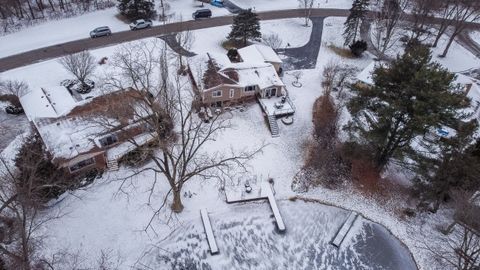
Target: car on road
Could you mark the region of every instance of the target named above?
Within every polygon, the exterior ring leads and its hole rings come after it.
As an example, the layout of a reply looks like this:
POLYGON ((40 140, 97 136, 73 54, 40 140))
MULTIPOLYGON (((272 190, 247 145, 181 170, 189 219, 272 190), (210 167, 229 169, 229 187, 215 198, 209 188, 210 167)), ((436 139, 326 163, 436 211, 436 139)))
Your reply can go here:
POLYGON ((109 27, 107 26, 104 26, 96 28, 90 32, 90 37, 93 38, 104 36, 108 36, 112 34, 112 33, 109 27))
POLYGON ((131 30, 135 30, 149 28, 152 26, 152 21, 150 20, 140 19, 133 22, 134 23, 129 24, 131 30))
POLYGON ((198 20, 196 19, 206 18, 210 18, 212 15, 212 13, 210 9, 202 9, 195 11, 192 15, 193 19, 198 20))

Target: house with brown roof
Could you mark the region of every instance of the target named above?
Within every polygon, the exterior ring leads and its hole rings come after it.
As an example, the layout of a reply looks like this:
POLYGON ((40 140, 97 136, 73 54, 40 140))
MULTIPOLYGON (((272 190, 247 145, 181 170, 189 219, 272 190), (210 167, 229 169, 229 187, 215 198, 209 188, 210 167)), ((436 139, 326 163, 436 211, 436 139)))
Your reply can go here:
POLYGON ((119 159, 130 151, 155 139, 154 135, 142 119, 149 116, 144 107, 140 108, 143 99, 138 92, 132 89, 121 90, 77 102, 64 87, 34 89, 20 98, 20 100, 28 118, 36 128, 47 150, 52 157, 52 162, 73 175, 85 173, 93 169, 117 169, 119 159))

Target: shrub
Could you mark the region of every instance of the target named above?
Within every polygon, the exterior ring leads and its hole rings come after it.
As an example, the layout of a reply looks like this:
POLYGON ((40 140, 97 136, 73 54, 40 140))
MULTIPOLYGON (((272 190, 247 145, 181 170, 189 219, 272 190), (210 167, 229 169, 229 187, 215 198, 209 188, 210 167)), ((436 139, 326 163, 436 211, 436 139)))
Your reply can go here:
POLYGON ((349 46, 351 52, 354 56, 359 57, 367 50, 368 46, 366 42, 361 40, 357 41, 356 41, 349 46))

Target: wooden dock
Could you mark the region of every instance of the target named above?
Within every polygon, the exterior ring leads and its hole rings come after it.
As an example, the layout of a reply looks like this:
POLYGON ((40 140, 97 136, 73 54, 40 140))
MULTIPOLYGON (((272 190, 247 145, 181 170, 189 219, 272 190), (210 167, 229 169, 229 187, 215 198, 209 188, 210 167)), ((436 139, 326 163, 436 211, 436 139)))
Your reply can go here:
POLYGON ((214 236, 213 231, 208 214, 207 210, 205 209, 201 209, 200 212, 203 224, 210 250, 211 255, 219 254, 219 250, 214 236))

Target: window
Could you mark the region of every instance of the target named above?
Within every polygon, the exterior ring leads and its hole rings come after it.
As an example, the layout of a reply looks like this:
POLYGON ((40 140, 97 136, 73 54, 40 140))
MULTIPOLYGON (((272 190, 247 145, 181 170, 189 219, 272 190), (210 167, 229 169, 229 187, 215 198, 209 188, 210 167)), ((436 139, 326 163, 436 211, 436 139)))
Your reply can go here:
POLYGON ((235 90, 236 89, 230 89, 230 98, 234 98, 235 90))
POLYGON ((214 90, 212 93, 212 97, 221 97, 222 95, 222 90, 214 90))
POLYGON ((70 172, 73 172, 81 169, 87 166, 94 164, 95 162, 94 158, 91 158, 84 160, 77 163, 76 164, 69 167, 70 172))
POLYGON ((253 86, 246 86, 244 91, 247 92, 255 91, 255 88, 257 87, 253 86))
POLYGON ((116 135, 110 135, 108 136, 103 138, 99 140, 100 143, 102 147, 105 147, 113 144, 119 141, 116 135))

